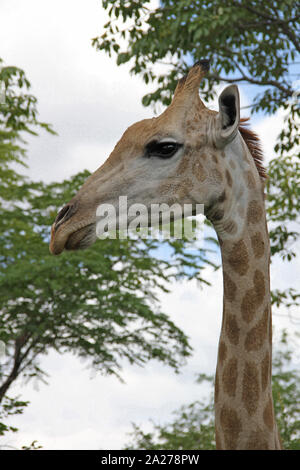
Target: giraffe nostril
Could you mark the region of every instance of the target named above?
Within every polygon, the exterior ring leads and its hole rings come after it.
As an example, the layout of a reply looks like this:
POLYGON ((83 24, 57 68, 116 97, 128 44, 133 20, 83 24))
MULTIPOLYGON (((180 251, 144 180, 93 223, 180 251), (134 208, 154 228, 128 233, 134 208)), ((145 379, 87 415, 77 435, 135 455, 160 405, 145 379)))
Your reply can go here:
POLYGON ((56 227, 62 223, 67 221, 74 213, 76 209, 75 206, 76 205, 68 204, 62 208, 59 212, 55 220, 55 225, 56 227))

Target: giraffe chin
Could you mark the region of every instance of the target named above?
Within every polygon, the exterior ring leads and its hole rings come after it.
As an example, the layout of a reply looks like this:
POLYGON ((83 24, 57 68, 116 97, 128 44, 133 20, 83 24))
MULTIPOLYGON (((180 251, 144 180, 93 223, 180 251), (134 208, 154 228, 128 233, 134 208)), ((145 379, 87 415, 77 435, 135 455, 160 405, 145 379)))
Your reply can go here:
POLYGON ((73 232, 66 237, 63 237, 63 235, 58 234, 52 229, 51 239, 50 246, 50 252, 55 255, 59 255, 65 250, 76 250, 88 248, 90 246, 96 241, 96 234, 95 223, 92 223, 73 232))
POLYGON ((67 240, 64 248, 67 250, 76 250, 88 248, 90 246, 96 241, 96 232, 95 225, 96 224, 92 223, 88 225, 79 229, 71 234, 67 240))

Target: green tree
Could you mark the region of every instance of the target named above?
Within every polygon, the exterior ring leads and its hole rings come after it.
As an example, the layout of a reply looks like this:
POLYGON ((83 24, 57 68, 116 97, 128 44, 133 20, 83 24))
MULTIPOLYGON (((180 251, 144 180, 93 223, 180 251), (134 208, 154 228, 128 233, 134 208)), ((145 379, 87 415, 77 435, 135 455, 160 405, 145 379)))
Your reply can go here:
POLYGON ((2 67, 0 78, 5 83, 6 101, 0 106, 0 156, 2 164, 1 182, 0 236, 0 340, 5 346, 5 354, 0 361, 0 417, 3 422, 0 426, 0 434, 14 429, 4 423, 8 415, 22 412, 27 403, 17 397, 9 398, 8 393, 15 381, 21 378, 46 380, 47 373, 39 365, 40 358, 52 349, 60 353, 69 352, 86 359, 94 369, 104 374, 116 374, 119 378, 124 358, 131 363, 142 365, 150 359, 156 359, 177 370, 191 350, 186 335, 159 309, 158 296, 159 291, 168 291, 170 284, 174 279, 196 276, 202 283, 201 268, 207 261, 204 251, 193 251, 183 240, 166 241, 165 246, 169 256, 158 256, 158 249, 162 244, 156 240, 102 240, 86 251, 74 252, 56 258, 49 254, 50 227, 59 208, 76 193, 89 174, 85 171, 61 183, 45 184, 31 181, 18 172, 15 165, 25 165, 26 148, 23 135, 36 133, 41 127, 53 133, 50 126, 38 120, 35 98, 28 94, 29 84, 23 71, 15 67, 2 67))
POLYGON ((295 349, 291 350, 291 339, 284 330, 280 342, 280 348, 278 348, 273 360, 273 392, 275 412, 284 449, 296 450, 300 450, 300 409, 299 405, 300 401, 300 374, 299 363, 296 358, 295 349))
POLYGON ((4 200, 12 202, 17 201, 22 201, 28 193, 28 188, 26 178, 19 172, 21 167, 26 167, 26 145, 25 136, 29 134, 37 136, 39 130, 43 129, 51 134, 55 134, 51 126, 47 123, 40 121, 38 117, 37 105, 37 101, 36 97, 29 93, 30 89, 30 84, 23 70, 14 66, 4 66, 0 57, 0 163, 0 196, 2 204, 4 200))
MULTIPOLYGON (((93 40, 93 45, 98 49, 117 54, 117 63, 121 64, 131 61, 133 73, 142 75, 146 83, 153 82, 158 85, 158 89, 144 97, 143 102, 147 105, 159 100, 164 104, 169 104, 178 79, 182 74, 186 73, 191 64, 202 58, 210 58, 212 65, 208 79, 202 85, 202 96, 208 100, 213 94, 215 85, 221 82, 246 83, 263 87, 262 93, 256 96, 252 106, 255 111, 264 110, 273 113, 294 94, 293 80, 288 71, 300 51, 300 44, 297 32, 300 17, 297 2, 290 0, 278 2, 258 0, 179 0, 163 0, 155 10, 148 9, 150 1, 103 0, 102 5, 107 10, 111 20, 105 25, 103 34, 93 40), (165 69, 159 71, 155 65, 167 65, 165 69)), ((292 109, 297 112, 296 105, 292 109)))
MULTIPOLYGON (((1 248, 0 255, 0 264, 1 268, 0 283, 3 278, 3 267, 5 267, 5 259, 4 252, 10 246, 6 244, 7 231, 10 227, 5 221, 8 217, 13 221, 12 212, 17 200, 21 205, 29 194, 28 185, 23 175, 17 170, 17 166, 26 167, 26 142, 23 137, 27 134, 37 135, 38 130, 43 129, 50 133, 55 134, 50 125, 39 120, 36 104, 36 98, 29 93, 30 84, 23 70, 15 66, 3 67, 3 61, 0 57, 0 178, 0 195, 1 207, 0 211, 3 218, 3 224, 1 228, 0 243, 1 248), (28 93, 23 93, 24 88, 28 93)), ((8 431, 17 431, 17 429, 4 423, 9 415, 21 414, 28 403, 16 397, 11 398, 4 394, 1 398, 0 415, 0 436, 8 431)), ((6 354, 7 350, 6 346, 7 336, 0 326, 1 353, 6 354)), ((0 357, 0 380, 1 386, 4 379, 5 364, 3 367, 3 357, 0 357)))
MULTIPOLYGON (((125 449, 168 450, 206 450, 215 449, 214 414, 213 391, 213 377, 202 374, 198 380, 199 384, 205 381, 210 384, 211 391, 204 399, 181 407, 174 412, 175 418, 166 424, 152 424, 153 428, 150 432, 144 432, 141 427, 133 424, 133 430, 130 435, 131 441, 125 449)), ((300 450, 300 411, 299 407, 300 395, 300 367, 294 368, 295 352, 289 348, 287 335, 284 331, 273 359, 273 392, 275 412, 283 447, 286 450, 300 450)))

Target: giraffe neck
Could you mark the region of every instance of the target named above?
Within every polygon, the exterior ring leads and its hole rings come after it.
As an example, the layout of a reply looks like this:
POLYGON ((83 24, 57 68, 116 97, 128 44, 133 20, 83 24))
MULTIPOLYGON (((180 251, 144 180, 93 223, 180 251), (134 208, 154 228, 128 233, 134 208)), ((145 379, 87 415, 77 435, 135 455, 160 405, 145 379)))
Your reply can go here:
POLYGON ((271 383, 272 331, 269 267, 269 239, 266 222, 264 202, 260 191, 251 190, 248 194, 243 223, 237 224, 228 218, 215 225, 221 245, 224 293, 223 302, 223 316, 219 346, 215 385, 215 415, 217 449, 273 449, 280 448, 279 439, 274 414, 271 383))

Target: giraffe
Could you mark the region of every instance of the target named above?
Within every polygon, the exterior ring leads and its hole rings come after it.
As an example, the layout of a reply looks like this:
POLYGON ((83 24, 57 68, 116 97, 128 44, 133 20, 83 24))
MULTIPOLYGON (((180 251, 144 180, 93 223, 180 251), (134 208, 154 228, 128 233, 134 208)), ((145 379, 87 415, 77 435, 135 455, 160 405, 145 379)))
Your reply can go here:
POLYGON ((219 112, 208 109, 201 100, 199 94, 199 85, 209 68, 209 61, 203 60, 194 65, 178 83, 171 103, 161 115, 135 123, 127 129, 104 164, 89 177, 75 196, 58 214, 51 230, 50 252, 57 255, 66 250, 86 248, 96 240, 95 228, 97 220, 96 209, 99 204, 110 203, 116 206, 118 197, 125 194, 128 198, 128 204, 139 202, 149 207, 154 202, 204 204, 206 217, 210 220, 216 231, 221 248, 223 278, 223 313, 215 379, 215 421, 217 449, 280 449, 281 445, 274 414, 271 384, 272 333, 270 292, 270 246, 265 212, 264 191, 265 170, 262 165, 262 154, 257 136, 246 127, 246 120, 240 119, 239 91, 236 85, 228 85, 219 96, 219 112))

